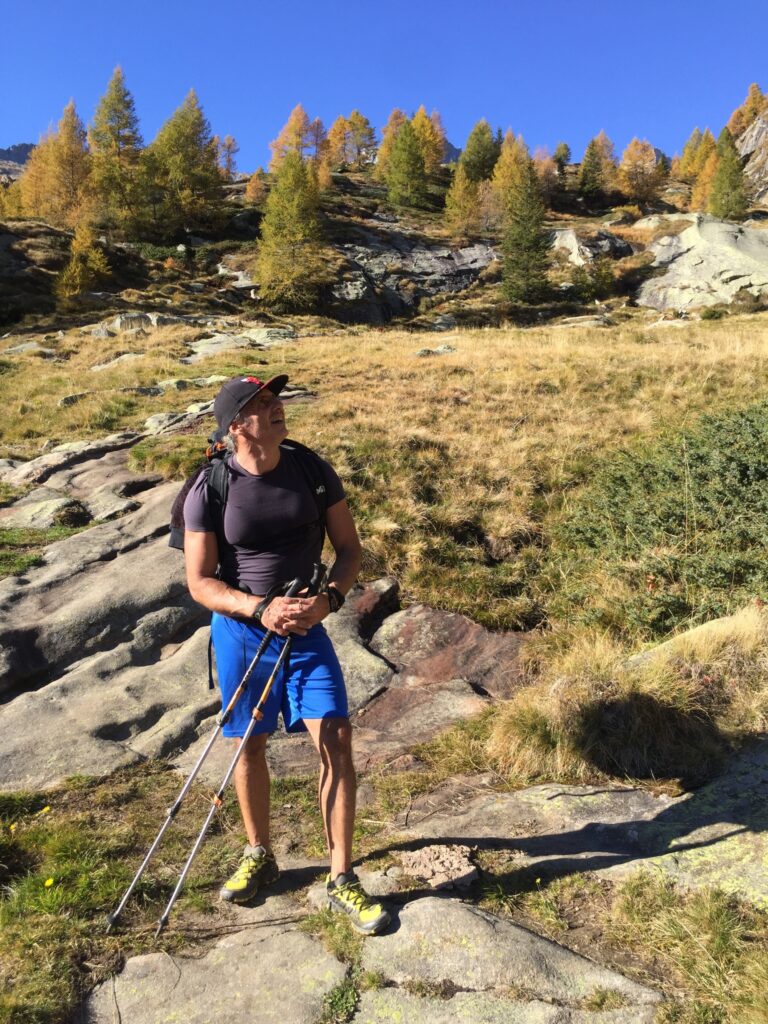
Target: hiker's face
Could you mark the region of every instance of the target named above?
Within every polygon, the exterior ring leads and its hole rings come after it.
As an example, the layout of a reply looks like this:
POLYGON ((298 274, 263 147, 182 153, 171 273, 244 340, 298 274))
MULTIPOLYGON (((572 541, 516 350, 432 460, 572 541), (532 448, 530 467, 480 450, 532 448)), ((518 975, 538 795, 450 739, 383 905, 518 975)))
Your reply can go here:
POLYGON ((230 428, 236 439, 241 438, 246 442, 262 443, 276 440, 278 443, 287 436, 283 403, 279 397, 266 388, 247 402, 230 428))

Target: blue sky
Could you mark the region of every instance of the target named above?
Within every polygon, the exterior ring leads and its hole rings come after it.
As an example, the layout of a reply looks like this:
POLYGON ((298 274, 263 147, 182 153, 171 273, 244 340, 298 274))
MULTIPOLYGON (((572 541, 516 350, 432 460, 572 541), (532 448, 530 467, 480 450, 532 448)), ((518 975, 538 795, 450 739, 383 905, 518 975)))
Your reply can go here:
POLYGON ((695 124, 719 130, 754 80, 768 90, 765 0, 734 0, 729 4, 707 0, 652 0, 629 4, 599 0, 508 0, 379 0, 328 0, 323 4, 295 0, 282 6, 257 0, 232 5, 199 0, 135 0, 131 3, 37 0, 5 1, 0 22, 6 42, 0 69, 0 147, 37 139, 72 97, 83 119, 89 120, 116 64, 121 64, 136 104, 146 142, 194 87, 216 134, 234 134, 240 145, 239 168, 248 172, 269 159, 268 145, 298 101, 328 126, 337 115, 358 107, 380 129, 394 105, 411 112, 421 103, 441 112, 449 140, 460 147, 478 118, 523 134, 532 149, 566 140, 579 159, 588 140, 604 127, 620 152, 634 134, 670 153, 679 150, 695 124))

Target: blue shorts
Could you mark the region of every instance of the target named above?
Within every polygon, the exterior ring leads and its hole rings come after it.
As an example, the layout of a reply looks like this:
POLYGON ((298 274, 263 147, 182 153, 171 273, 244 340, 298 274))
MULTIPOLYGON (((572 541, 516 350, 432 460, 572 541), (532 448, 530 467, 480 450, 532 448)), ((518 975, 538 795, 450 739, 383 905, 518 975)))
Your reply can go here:
MULTIPOLYGON (((322 624, 317 624, 304 636, 293 636, 288 666, 283 665, 274 683, 264 708, 264 718, 255 725, 253 734, 275 732, 278 722, 278 714, 282 713, 286 732, 306 731, 303 719, 348 718, 348 707, 344 679, 334 648, 322 624)), ((264 629, 213 612, 211 630, 223 708, 227 706, 265 634, 264 629)), ((273 638, 250 677, 248 684, 223 729, 223 736, 242 737, 251 721, 252 711, 260 698, 267 680, 285 643, 285 638, 277 636, 273 638)))

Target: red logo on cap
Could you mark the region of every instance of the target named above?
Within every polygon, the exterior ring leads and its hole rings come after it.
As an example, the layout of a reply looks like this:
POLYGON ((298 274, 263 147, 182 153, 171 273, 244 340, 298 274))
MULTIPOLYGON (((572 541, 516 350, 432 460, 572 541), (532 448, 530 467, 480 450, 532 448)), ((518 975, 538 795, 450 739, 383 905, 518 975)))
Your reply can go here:
POLYGON ((242 382, 247 382, 257 384, 261 386, 263 385, 263 382, 257 378, 252 376, 248 376, 241 379, 242 382))

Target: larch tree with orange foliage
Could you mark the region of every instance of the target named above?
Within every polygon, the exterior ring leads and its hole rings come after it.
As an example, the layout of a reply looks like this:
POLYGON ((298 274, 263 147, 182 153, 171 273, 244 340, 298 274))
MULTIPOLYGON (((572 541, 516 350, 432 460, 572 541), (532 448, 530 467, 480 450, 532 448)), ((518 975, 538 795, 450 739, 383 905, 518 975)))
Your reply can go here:
POLYGON ((393 147, 398 133, 403 124, 408 120, 407 114, 399 108, 393 109, 383 130, 382 137, 378 150, 374 176, 379 180, 385 181, 393 147))
POLYGON ((56 226, 73 227, 88 215, 89 185, 91 159, 87 144, 86 129, 76 110, 74 102, 69 101, 55 132, 46 136, 32 152, 20 179, 20 188, 25 215, 41 217, 56 226))
POLYGON ((291 112, 287 121, 275 140, 269 143, 272 154, 270 165, 270 171, 277 172, 287 153, 295 153, 303 160, 311 145, 311 123, 307 113, 301 104, 297 104, 291 112))
POLYGON ((648 203, 657 198, 664 179, 664 166, 658 159, 653 146, 646 140, 641 140, 634 137, 624 151, 619 171, 619 182, 621 189, 630 200, 641 203, 648 203))
POLYGON ((445 135, 439 133, 434 120, 427 113, 425 108, 422 104, 413 116, 411 123, 419 143, 421 150, 426 173, 431 175, 438 170, 444 159, 445 147, 445 135))
POLYGON ((768 115, 768 95, 763 93, 757 83, 752 83, 749 88, 747 96, 743 104, 733 112, 727 124, 727 128, 734 139, 744 132, 758 116, 768 115))

